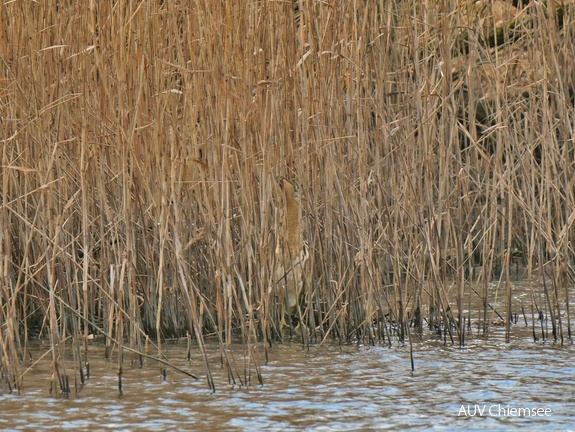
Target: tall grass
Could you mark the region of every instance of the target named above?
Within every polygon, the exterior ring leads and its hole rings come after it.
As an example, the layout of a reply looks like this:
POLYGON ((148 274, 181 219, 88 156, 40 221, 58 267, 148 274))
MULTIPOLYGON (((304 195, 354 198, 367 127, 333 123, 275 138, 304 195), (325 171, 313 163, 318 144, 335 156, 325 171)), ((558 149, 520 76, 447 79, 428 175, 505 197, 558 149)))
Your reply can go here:
POLYGON ((273 184, 278 174, 297 183, 304 207, 305 235, 311 250, 301 316, 313 342, 334 339, 384 344, 429 327, 441 330, 444 339, 463 344, 465 303, 472 296, 481 296, 485 305, 476 318, 482 332, 487 332, 491 314, 488 284, 494 279, 506 289, 507 338, 513 312, 511 274, 515 257, 523 257, 529 275, 544 276, 544 293, 533 287, 531 307, 550 315, 555 339, 571 336, 571 327, 559 319, 573 279, 573 223, 575 219, 573 10, 534 2, 521 10, 498 10, 499 3, 392 1, 117 1, 111 2, 4 2, 0 7, 0 105, 2 149, 0 335, 0 368, 5 388, 20 389, 19 365, 26 362, 31 336, 50 338, 55 387, 69 393, 66 353, 74 352, 73 368, 83 378, 89 364, 89 335, 104 334, 109 357, 117 350, 120 377, 124 350, 140 365, 147 335, 156 339, 157 358, 162 358, 162 339, 187 335, 205 357, 209 386, 214 386, 204 345, 207 335, 218 339, 232 381, 250 381, 233 367, 224 345, 239 338, 246 343, 247 370, 260 364, 252 342, 281 339, 281 300, 274 289, 274 256, 282 202, 273 184))

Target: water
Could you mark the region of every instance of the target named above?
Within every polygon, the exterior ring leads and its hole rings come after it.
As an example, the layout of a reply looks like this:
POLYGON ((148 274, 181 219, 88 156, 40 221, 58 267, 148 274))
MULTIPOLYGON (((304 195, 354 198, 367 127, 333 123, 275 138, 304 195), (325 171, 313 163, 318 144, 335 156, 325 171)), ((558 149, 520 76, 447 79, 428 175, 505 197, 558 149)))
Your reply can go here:
MULTIPOLYGON (((117 431, 218 430, 316 430, 320 431, 383 430, 515 430, 575 430, 575 399, 572 380, 575 373, 572 344, 561 346, 547 342, 533 342, 529 331, 515 328, 512 343, 503 344, 503 334, 492 334, 489 340, 472 339, 466 348, 450 347, 433 338, 414 342, 415 373, 411 372, 408 347, 316 346, 304 349, 298 344, 276 345, 269 352, 269 363, 261 367, 265 385, 244 387, 228 385, 225 369, 212 367, 217 392, 208 391, 199 353, 192 362, 187 363, 185 344, 167 346, 167 356, 176 364, 199 375, 198 381, 170 369, 165 381, 160 377, 159 367, 149 361, 143 369, 124 366, 123 397, 118 394, 116 364, 103 361, 103 347, 91 346, 91 377, 87 385, 67 398, 51 396, 48 391, 50 374, 48 361, 39 364, 25 378, 25 391, 20 395, 0 394, 0 430, 113 430, 117 431), (541 409, 541 415, 516 417, 510 409, 541 409)), ((231 348, 238 371, 243 370, 242 347, 231 348)), ((218 364, 217 346, 209 346, 212 365, 218 364)))
MULTIPOLYGON (((575 430, 574 347, 571 341, 562 344, 539 340, 534 343, 531 327, 525 327, 525 320, 531 325, 531 292, 540 293, 529 281, 515 281, 513 287, 513 310, 520 313, 522 305, 528 316, 519 316, 518 323, 511 327, 511 343, 504 343, 504 327, 491 326, 488 339, 475 335, 477 318, 481 315, 479 296, 471 296, 469 305, 475 330, 466 336, 466 347, 447 346, 431 332, 420 338, 413 335, 415 371, 411 371, 409 347, 396 343, 391 347, 314 345, 306 349, 296 343, 277 344, 268 351, 268 362, 264 365, 262 348, 258 351, 264 385, 241 386, 229 384, 226 369, 221 367, 218 345, 208 345, 209 360, 217 389, 214 393, 208 387, 201 356, 197 351, 188 363, 186 344, 165 344, 165 353, 172 363, 199 376, 198 381, 168 367, 165 381, 161 376, 159 364, 146 360, 145 368, 131 367, 127 353, 123 368, 123 395, 119 397, 116 356, 113 362, 104 361, 104 347, 95 342, 90 348, 91 379, 68 397, 50 395, 50 356, 43 357, 24 378, 25 389, 20 395, 0 394, 0 430, 75 430, 154 431, 187 430, 240 431, 244 430, 319 431, 392 430, 546 430, 575 430)), ((229 356, 236 375, 244 372, 244 347, 238 344, 230 347, 229 356)), ((490 283, 490 304, 504 315, 504 286, 490 283)), ((40 359, 47 349, 39 344, 33 350, 34 361, 40 359)), ((546 301, 539 293, 534 298, 540 306, 546 301)), ((490 312, 490 323, 498 320, 496 312, 490 312)), ((565 309, 562 305, 563 325, 566 330, 565 309)), ((541 338, 540 322, 536 321, 538 337, 541 338)), ((71 384, 73 388, 74 372, 69 370, 71 384)), ((252 382, 257 382, 254 372, 252 382)))

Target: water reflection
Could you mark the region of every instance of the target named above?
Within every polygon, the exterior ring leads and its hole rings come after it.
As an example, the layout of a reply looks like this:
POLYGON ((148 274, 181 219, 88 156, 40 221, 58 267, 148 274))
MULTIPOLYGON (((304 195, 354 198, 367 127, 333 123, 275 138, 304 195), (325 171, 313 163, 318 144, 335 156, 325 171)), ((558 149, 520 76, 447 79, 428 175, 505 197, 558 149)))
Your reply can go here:
MULTIPOLYGON (((49 377, 47 366, 38 367, 25 381, 26 387, 22 396, 0 395, 0 428, 16 430, 53 428, 91 430, 362 430, 394 430, 408 428, 416 430, 464 428, 470 430, 503 430, 529 426, 537 429, 564 430, 571 426, 575 405, 571 381, 575 368, 572 364, 573 346, 560 347, 550 343, 534 343, 527 332, 509 344, 498 342, 501 338, 471 340, 466 348, 446 346, 437 340, 416 341, 414 345, 415 373, 411 374, 408 347, 325 346, 303 349, 297 344, 274 346, 269 353, 269 363, 261 368, 266 384, 244 388, 229 386, 224 368, 213 370, 214 378, 219 387, 215 393, 209 392, 204 378, 197 381, 170 370, 165 381, 161 379, 158 366, 148 362, 143 369, 124 369, 123 396, 118 396, 115 364, 100 360, 99 347, 92 347, 92 376, 87 386, 68 399, 49 397, 49 377), (504 408, 549 408, 550 416, 524 417, 489 415, 488 408, 500 406, 504 408), (485 416, 477 415, 482 407, 485 416)), ((177 364, 201 375, 202 368, 200 357, 189 364, 186 360, 186 348, 182 345, 168 346, 167 356, 177 364)), ((217 359, 217 347, 209 347, 217 359)), ((235 359, 241 355, 239 346, 235 359)))

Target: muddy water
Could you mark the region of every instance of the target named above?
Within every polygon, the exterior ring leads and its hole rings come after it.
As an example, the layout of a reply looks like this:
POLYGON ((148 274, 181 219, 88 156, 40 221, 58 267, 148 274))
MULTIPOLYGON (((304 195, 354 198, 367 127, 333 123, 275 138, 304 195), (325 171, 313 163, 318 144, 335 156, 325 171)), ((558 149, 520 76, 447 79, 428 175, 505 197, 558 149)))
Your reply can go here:
MULTIPOLYGON (((533 341, 531 329, 525 326, 522 318, 512 328, 511 343, 504 343, 504 328, 492 326, 489 339, 469 334, 465 348, 446 346, 431 333, 421 339, 414 336, 415 373, 411 372, 409 348, 396 343, 391 347, 347 346, 313 346, 305 350, 297 343, 276 345, 269 350, 269 362, 260 368, 265 384, 246 387, 228 384, 226 371, 219 367, 217 345, 207 346, 217 391, 209 392, 199 352, 188 363, 185 344, 166 344, 166 354, 173 363, 198 375, 197 381, 169 368, 165 380, 161 378, 157 363, 148 360, 143 368, 124 365, 123 396, 118 395, 117 364, 104 361, 104 347, 95 344, 90 347, 91 377, 87 384, 66 398, 49 395, 49 360, 42 361, 24 377, 25 390, 19 395, 0 393, 0 430, 112 430, 116 431, 227 430, 437 430, 575 430, 575 363, 573 359, 575 348, 569 340, 564 346, 548 341, 533 341)), ((243 371, 242 346, 230 347, 237 371, 243 371)), ((520 310, 519 305, 529 286, 517 286, 514 310, 520 310)), ((37 345, 32 353, 36 360, 46 350, 37 345)), ((497 308, 505 306, 493 295, 491 303, 497 308)))
POLYGON ((445 347, 440 341, 416 342, 414 346, 415 372, 411 374, 408 349, 404 347, 311 347, 308 351, 297 344, 276 346, 270 352, 268 364, 261 367, 265 385, 246 388, 228 385, 224 370, 214 369, 217 392, 208 391, 199 360, 187 363, 185 346, 173 345, 168 348, 168 355, 175 363, 200 374, 198 382, 172 370, 163 381, 156 366, 149 364, 143 368, 125 369, 122 398, 118 396, 115 366, 99 359, 104 352, 97 347, 92 348, 92 376, 86 386, 68 398, 50 396, 47 365, 38 368, 25 378, 26 390, 20 395, 0 395, 0 429, 13 430, 151 430, 395 430, 409 428, 413 430, 451 430, 455 428, 491 430, 511 430, 518 427, 540 430, 566 430, 575 426, 575 408, 573 346, 561 348, 550 343, 534 343, 527 334, 509 343, 475 340, 466 348, 445 347), (524 412, 511 410, 530 408, 530 416, 524 412))

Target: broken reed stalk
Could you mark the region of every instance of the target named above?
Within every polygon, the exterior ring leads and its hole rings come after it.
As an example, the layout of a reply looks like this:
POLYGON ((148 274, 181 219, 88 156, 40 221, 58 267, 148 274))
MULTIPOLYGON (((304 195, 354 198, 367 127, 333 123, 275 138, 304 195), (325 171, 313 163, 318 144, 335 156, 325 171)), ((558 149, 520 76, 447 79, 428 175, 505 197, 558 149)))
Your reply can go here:
MULTIPOLYGON (((506 339, 511 337, 515 293, 509 268, 513 251, 521 251, 529 275, 554 279, 532 289, 532 320, 549 315, 553 327, 561 305, 567 316, 553 336, 571 335, 568 300, 572 288, 575 192, 572 183, 574 121, 571 78, 575 69, 571 47, 573 8, 564 6, 559 23, 540 6, 519 11, 513 29, 496 27, 489 11, 459 2, 317 2, 297 0, 293 2, 117 3, 97 2, 87 8, 75 2, 9 2, 0 7, 0 25, 2 178, 0 246, 0 357, 3 388, 18 389, 18 358, 24 358, 30 336, 49 334, 59 389, 66 390, 66 352, 60 341, 69 335, 79 375, 89 363, 89 335, 106 333, 106 355, 142 352, 142 338, 150 334, 158 338, 158 358, 163 358, 162 339, 191 335, 206 363, 208 385, 214 388, 205 351, 208 335, 214 335, 232 382, 249 382, 250 365, 257 364, 257 350, 247 349, 246 376, 227 355, 229 342, 264 341, 266 348, 281 338, 282 300, 273 289, 279 200, 272 184, 277 175, 298 181, 304 212, 303 234, 311 251, 297 319, 311 331, 308 341, 408 342, 413 324, 420 335, 430 328, 450 342, 464 343, 464 316, 477 316, 482 335, 488 335, 494 297, 489 284, 495 278, 506 282, 506 339), (474 315, 463 308, 463 298, 480 294, 483 308, 474 315)), ((146 357, 130 354, 139 366, 146 357)))

